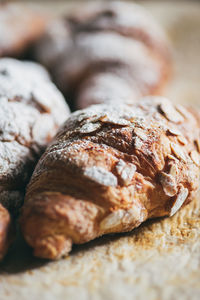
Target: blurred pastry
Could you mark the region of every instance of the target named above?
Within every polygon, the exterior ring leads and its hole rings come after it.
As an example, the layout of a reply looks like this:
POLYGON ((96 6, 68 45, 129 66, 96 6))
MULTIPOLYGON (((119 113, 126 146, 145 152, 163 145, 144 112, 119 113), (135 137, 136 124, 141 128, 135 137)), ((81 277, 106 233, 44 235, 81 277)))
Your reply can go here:
POLYGON ((38 43, 35 50, 37 59, 51 71, 55 81, 61 90, 71 101, 71 105, 75 108, 84 108, 91 104, 98 103, 132 103, 141 96, 152 94, 160 94, 167 81, 171 71, 170 53, 168 42, 164 33, 160 27, 146 10, 139 5, 128 2, 117 1, 99 2, 94 1, 83 5, 67 16, 50 24, 46 33, 38 43))
POLYGON ((26 52, 32 43, 36 41, 44 32, 47 23, 47 19, 44 15, 40 15, 38 12, 29 10, 27 7, 23 6, 18 3, 1 3, 0 6, 0 57, 6 56, 19 57, 23 56, 26 52))

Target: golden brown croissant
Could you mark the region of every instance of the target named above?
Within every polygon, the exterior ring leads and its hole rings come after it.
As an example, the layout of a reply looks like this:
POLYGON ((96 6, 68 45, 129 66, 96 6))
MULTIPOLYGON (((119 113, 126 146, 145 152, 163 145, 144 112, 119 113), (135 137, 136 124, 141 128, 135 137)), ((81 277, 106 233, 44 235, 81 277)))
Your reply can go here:
POLYGON ((29 10, 28 8, 15 3, 7 3, 3 2, 5 3, 0 3, 0 56, 10 56, 19 57, 23 56, 28 49, 30 45, 38 39, 44 32, 46 25, 47 21, 46 17, 39 14, 38 12, 29 10))
POLYGON ((39 160, 28 187, 21 218, 21 228, 26 240, 34 249, 34 255, 51 259, 56 259, 68 253, 71 249, 73 243, 78 244, 86 242, 104 234, 129 231, 138 226, 147 219, 164 216, 172 216, 183 205, 187 204, 194 196, 199 186, 200 172, 200 150, 198 114, 180 105, 173 105, 169 100, 159 97, 147 97, 132 106, 95 105, 72 114, 60 130, 55 140, 39 160))
POLYGON ((83 108, 96 103, 109 103, 111 102, 132 103, 142 95, 156 94, 160 93, 168 78, 171 69, 170 62, 169 47, 163 32, 150 15, 141 7, 132 3, 115 1, 99 2, 93 1, 76 10, 68 16, 52 24, 36 47, 36 58, 51 70, 55 80, 61 90, 72 102, 74 107, 83 108))
POLYGON ((11 217, 7 209, 5 208, 0 204, 0 260, 2 259, 6 252, 10 244, 13 237, 12 226, 12 222, 11 217))
POLYGON ((0 211, 0 257, 2 257, 7 247, 7 242, 11 239, 6 235, 9 234, 10 218, 8 211, 13 215, 16 216, 23 201, 25 187, 30 178, 35 165, 48 143, 54 135, 59 127, 69 115, 69 111, 64 99, 60 93, 51 82, 47 73, 44 68, 36 64, 29 62, 21 62, 14 59, 1 58, 0 61, 0 211), (4 210, 1 205, 5 206, 4 210))

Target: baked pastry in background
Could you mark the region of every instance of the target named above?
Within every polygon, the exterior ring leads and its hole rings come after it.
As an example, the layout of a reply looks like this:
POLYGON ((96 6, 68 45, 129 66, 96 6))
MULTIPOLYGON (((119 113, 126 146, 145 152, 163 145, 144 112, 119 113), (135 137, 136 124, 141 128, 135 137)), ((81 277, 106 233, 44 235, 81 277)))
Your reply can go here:
POLYGON ((46 33, 38 43, 36 47, 36 59, 49 68, 58 86, 71 102, 73 108, 83 108, 96 103, 132 103, 140 97, 149 94, 160 94, 168 79, 171 69, 169 45, 163 31, 147 11, 139 5, 128 2, 113 1, 101 2, 93 1, 82 5, 69 15, 50 24, 46 33))
POLYGON ((56 132, 58 128, 67 118, 69 114, 69 109, 63 97, 51 81, 45 69, 39 65, 31 62, 21 62, 17 60, 9 58, 2 58, 0 61, 0 259, 5 252, 8 245, 7 243, 11 239, 5 234, 10 232, 10 217, 6 209, 10 212, 12 216, 16 216, 23 202, 25 187, 31 175, 35 165, 45 148, 56 132))
POLYGON ((84 243, 104 234, 129 231, 138 226, 147 219, 165 216, 172 216, 184 205, 193 199, 199 186, 200 172, 200 149, 199 145, 200 119, 200 114, 180 105, 173 105, 168 99, 157 97, 148 97, 131 106, 123 105, 95 105, 83 110, 77 111, 70 116, 58 133, 54 141, 48 148, 39 161, 28 186, 21 218, 21 228, 24 236, 29 245, 33 247, 35 256, 51 259, 55 259, 67 254, 71 249, 73 243, 78 244, 84 243))
POLYGON ((0 3, 0 57, 5 56, 9 56, 16 57, 23 56, 28 49, 30 45, 38 39, 43 33, 45 29, 47 23, 47 19, 44 15, 40 15, 38 12, 29 10, 27 7, 14 3, 0 3))

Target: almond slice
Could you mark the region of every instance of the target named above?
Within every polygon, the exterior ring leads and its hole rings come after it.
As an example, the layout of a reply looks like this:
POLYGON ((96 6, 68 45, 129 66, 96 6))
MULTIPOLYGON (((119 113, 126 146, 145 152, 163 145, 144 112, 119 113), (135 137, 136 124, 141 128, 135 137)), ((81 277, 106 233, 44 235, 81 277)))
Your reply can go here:
POLYGON ((173 153, 174 153, 177 158, 183 160, 185 163, 187 159, 186 156, 186 155, 183 150, 180 146, 174 143, 171 143, 171 149, 173 153))
POLYGON ((81 133, 91 133, 99 129, 100 127, 101 129, 101 123, 99 122, 95 123, 87 123, 82 126, 78 131, 81 133))
POLYGON ((177 185, 175 177, 172 176, 172 175, 164 173, 163 171, 160 175, 160 182, 162 185, 164 192, 167 196, 172 197, 176 195, 177 193, 177 185))
POLYGON ((126 163, 122 160, 120 159, 116 166, 116 168, 118 175, 119 175, 121 180, 122 180, 123 184, 127 185, 131 183, 132 180, 136 170, 136 166, 134 164, 130 163, 126 163))
POLYGON ((187 142, 186 138, 181 135, 177 137, 178 140, 181 144, 186 145, 187 143, 187 142))
POLYGON ((97 183, 101 185, 108 186, 117 186, 117 177, 113 174, 105 169, 101 167, 98 167, 94 166, 90 168, 86 168, 84 172, 84 175, 88 178, 97 183))
POLYGON ((168 120, 173 122, 175 123, 179 123, 184 121, 184 118, 182 116, 175 108, 170 102, 162 102, 159 106, 161 111, 162 111, 164 115, 168 120))
POLYGON ((188 189, 183 187, 182 185, 181 187, 178 194, 176 199, 171 209, 170 216, 172 216, 178 211, 185 201, 189 193, 188 189))
POLYGON ((194 163, 199 167, 200 165, 200 156, 197 151, 196 152, 195 150, 191 152, 190 155, 191 158, 194 163))

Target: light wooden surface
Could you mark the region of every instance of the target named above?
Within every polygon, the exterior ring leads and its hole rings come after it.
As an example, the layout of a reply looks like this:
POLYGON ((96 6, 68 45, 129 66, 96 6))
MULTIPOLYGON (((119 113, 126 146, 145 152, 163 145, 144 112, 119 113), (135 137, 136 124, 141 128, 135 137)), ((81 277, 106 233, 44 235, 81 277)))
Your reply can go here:
MULTIPOLYGON (((31 249, 19 238, 10 251, 4 262, 0 264, 0 300, 27 300, 41 299, 46 300, 77 299, 86 300, 95 299, 99 300, 107 299, 124 300, 137 299, 159 300, 200 299, 200 199, 198 198, 180 211, 174 217, 149 222, 130 233, 107 236, 81 246, 76 246, 69 257, 55 262, 48 262, 33 258, 31 253, 31 249)), ((150 10, 164 27, 169 35, 172 45, 174 61, 174 72, 173 79, 166 90, 166 95, 176 102, 200 105, 200 3, 191 1, 174 3, 176 1, 164 2, 146 0, 140 2, 150 10)), ((55 12, 62 12, 72 5, 65 2, 60 6, 54 1, 46 9, 44 5, 40 8, 55 12)))

